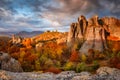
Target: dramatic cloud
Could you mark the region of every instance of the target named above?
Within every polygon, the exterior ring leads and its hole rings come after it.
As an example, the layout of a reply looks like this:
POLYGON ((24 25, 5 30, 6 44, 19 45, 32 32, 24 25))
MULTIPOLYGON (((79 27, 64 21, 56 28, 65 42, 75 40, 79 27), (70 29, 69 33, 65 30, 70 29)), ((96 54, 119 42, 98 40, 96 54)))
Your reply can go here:
POLYGON ((120 0, 0 0, 0 31, 21 31, 25 30, 27 31, 42 30, 40 31, 53 30, 57 29, 60 31, 68 31, 70 23, 76 21, 78 16, 79 17, 82 14, 86 16, 88 18, 94 15, 94 14, 98 14, 100 17, 107 16, 114 16, 118 18, 120 18, 120 0))

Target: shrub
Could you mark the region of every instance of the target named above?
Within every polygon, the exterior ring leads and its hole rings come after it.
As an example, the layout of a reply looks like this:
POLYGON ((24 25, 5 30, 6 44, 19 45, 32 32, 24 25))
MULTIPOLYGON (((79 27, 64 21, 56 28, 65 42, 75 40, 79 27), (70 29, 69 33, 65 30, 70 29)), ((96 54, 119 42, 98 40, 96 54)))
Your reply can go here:
POLYGON ((46 70, 44 71, 47 72, 51 72, 57 74, 61 72, 62 71, 58 68, 54 67, 51 67, 46 70))
POLYGON ((92 66, 95 71, 98 67, 99 68, 100 65, 99 64, 97 60, 96 60, 94 61, 93 62, 93 66, 92 66))
POLYGON ((11 56, 12 57, 16 59, 17 60, 18 60, 20 56, 19 57, 20 53, 12 53, 11 56))
POLYGON ((45 55, 42 55, 39 60, 41 64, 42 67, 48 59, 45 55))
POLYGON ((76 72, 86 71, 87 67, 85 63, 83 62, 79 63, 78 63, 76 68, 76 72))
POLYGON ((91 62, 93 61, 94 57, 94 50, 93 49, 89 49, 88 52, 88 61, 91 62))
POLYGON ((35 70, 37 71, 41 70, 41 68, 39 60, 36 60, 35 63, 35 70))
POLYGON ((33 71, 33 66, 32 68, 33 64, 32 66, 29 62, 25 61, 23 61, 21 64, 22 67, 25 72, 28 72, 33 71))
POLYGON ((59 61, 54 61, 54 66, 59 67, 61 67, 61 62, 59 61))
POLYGON ((75 64, 72 62, 67 62, 64 67, 64 70, 74 70, 75 68, 75 64))
POLYGON ((48 68, 54 65, 53 61, 51 59, 47 59, 49 60, 46 60, 44 65, 45 65, 46 68, 48 68))
POLYGON ((120 61, 120 57, 114 56, 116 57, 113 57, 110 59, 110 63, 111 67, 119 68, 120 61))
POLYGON ((79 53, 76 51, 72 51, 72 53, 69 60, 73 62, 78 62, 79 60, 79 53))
POLYGON ((82 62, 86 62, 87 60, 87 58, 85 54, 82 54, 81 57, 82 62))

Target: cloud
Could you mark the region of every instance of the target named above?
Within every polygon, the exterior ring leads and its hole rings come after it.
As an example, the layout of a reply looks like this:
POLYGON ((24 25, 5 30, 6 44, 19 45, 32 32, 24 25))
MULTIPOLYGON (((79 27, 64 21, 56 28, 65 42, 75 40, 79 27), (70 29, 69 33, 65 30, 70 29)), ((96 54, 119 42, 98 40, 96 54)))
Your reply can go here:
POLYGON ((0 0, 0 31, 19 31, 26 30, 30 31, 35 30, 46 30, 50 29, 52 30, 57 29, 61 31, 68 31, 69 26, 72 22, 76 22, 78 17, 82 14, 86 16, 87 18, 93 16, 91 15, 97 14, 101 17, 106 16, 114 16, 120 18, 120 0, 0 0))

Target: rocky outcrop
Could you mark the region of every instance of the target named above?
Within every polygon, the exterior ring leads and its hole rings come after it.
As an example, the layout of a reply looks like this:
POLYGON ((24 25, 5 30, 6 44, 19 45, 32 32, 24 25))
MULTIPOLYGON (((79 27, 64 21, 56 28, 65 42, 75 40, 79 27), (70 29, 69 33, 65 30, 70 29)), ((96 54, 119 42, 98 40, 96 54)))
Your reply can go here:
POLYGON ((102 52, 104 49, 107 49, 106 37, 106 33, 104 32, 108 32, 109 34, 108 28, 105 26, 107 25, 105 25, 101 23, 100 24, 100 19, 98 19, 98 16, 95 16, 88 21, 88 25, 86 30, 86 34, 84 35, 86 35, 86 39, 81 48, 80 47, 80 52, 86 54, 88 53, 89 49, 97 50, 102 52))
POLYGON ((67 43, 65 42, 67 42, 67 38, 65 37, 61 37, 63 38, 60 38, 56 40, 57 44, 67 43))
MULTIPOLYGON (((76 39, 80 41, 82 38, 84 41, 84 42, 79 51, 80 51, 80 53, 86 54, 87 56, 87 54, 90 49, 97 50, 101 52, 105 49, 108 49, 107 44, 107 38, 108 36, 112 36, 119 37, 120 39, 120 20, 112 17, 109 18, 109 17, 100 18, 100 20, 98 16, 93 16, 92 18, 88 19, 88 22, 84 16, 80 16, 78 19, 78 22, 74 23, 71 24, 69 33, 67 41, 68 44, 72 43, 73 45, 74 43, 74 42, 76 39)), ((70 46, 72 46, 71 44, 70 46)))
POLYGON ((22 40, 24 39, 18 36, 12 35, 12 44, 20 46, 21 44, 22 46, 22 40))
POLYGON ((19 62, 13 58, 8 54, 6 53, 0 52, 0 69, 14 72, 22 72, 23 71, 19 62))
POLYGON ((6 71, 0 70, 0 79, 3 80, 119 80, 120 78, 120 70, 118 69, 106 67, 102 67, 98 69, 94 75, 88 72, 75 73, 74 71, 64 71, 58 74, 54 74, 49 72, 45 73, 37 72, 27 72, 17 73, 6 71))
POLYGON ((41 42, 40 42, 36 44, 35 47, 36 51, 40 51, 38 50, 45 44, 41 42))
POLYGON ((110 32, 110 36, 118 38, 119 41, 120 39, 120 20, 116 18, 112 17, 105 17, 101 19, 103 20, 102 21, 108 26, 110 32))
POLYGON ((70 30, 68 34, 68 37, 67 42, 69 43, 74 42, 75 39, 80 39, 84 38, 86 32, 87 26, 87 22, 86 18, 82 15, 78 18, 78 22, 76 23, 72 23, 70 26, 70 30))

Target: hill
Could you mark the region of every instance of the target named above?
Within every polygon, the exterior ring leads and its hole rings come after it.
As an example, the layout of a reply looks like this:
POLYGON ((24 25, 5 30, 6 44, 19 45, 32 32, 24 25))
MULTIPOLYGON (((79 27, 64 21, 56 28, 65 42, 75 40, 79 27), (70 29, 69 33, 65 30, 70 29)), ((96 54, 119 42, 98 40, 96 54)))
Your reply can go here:
POLYGON ((17 36, 28 38, 38 35, 44 32, 42 31, 35 31, 29 32, 25 31, 22 31, 18 32, 0 32, 0 36, 12 37, 12 36, 14 33, 16 37, 17 36))
POLYGON ((28 38, 38 35, 44 32, 40 31, 34 31, 30 32, 24 31, 22 31, 15 34, 15 36, 18 36, 28 38))
POLYGON ((36 42, 43 41, 51 41, 55 40, 59 41, 63 39, 63 42, 66 41, 67 37, 68 32, 67 34, 67 32, 61 33, 63 32, 45 32, 41 34, 31 38, 36 42))

